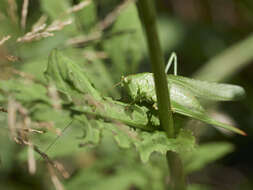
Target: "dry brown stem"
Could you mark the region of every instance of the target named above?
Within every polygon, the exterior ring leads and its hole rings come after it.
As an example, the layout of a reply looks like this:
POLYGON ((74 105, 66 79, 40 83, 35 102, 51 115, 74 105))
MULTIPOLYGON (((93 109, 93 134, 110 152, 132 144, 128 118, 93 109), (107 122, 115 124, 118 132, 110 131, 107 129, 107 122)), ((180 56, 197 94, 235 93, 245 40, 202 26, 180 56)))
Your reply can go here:
POLYGON ((53 107, 55 109, 60 110, 61 108, 61 98, 60 100, 59 95, 57 89, 54 85, 49 85, 48 90, 48 94, 52 101, 53 107))
POLYGON ((90 4, 91 2, 91 0, 85 0, 87 1, 83 1, 76 5, 67 10, 67 14, 69 14, 79 11, 90 4))
POLYGON ((9 35, 5 36, 0 40, 0 46, 4 44, 5 42, 11 38, 11 36, 9 35))
POLYGON ((32 31, 27 33, 23 36, 18 38, 17 41, 18 42, 30 42, 40 40, 40 39, 49 37, 54 36, 54 34, 53 32, 61 30, 67 25, 71 24, 73 20, 69 19, 68 20, 62 21, 57 20, 52 23, 52 24, 47 27, 46 27, 47 25, 45 23, 41 25, 34 25, 36 26, 32 28, 32 31))
POLYGON ((23 30, 25 29, 26 25, 27 16, 28 12, 29 0, 24 0, 23 3, 22 9, 21 20, 21 26, 23 30))
POLYGON ((57 190, 64 190, 64 188, 62 184, 56 175, 51 165, 48 165, 48 169, 50 174, 51 180, 54 185, 56 189, 57 190))
POLYGON ((137 0, 125 0, 112 11, 100 22, 94 27, 94 32, 88 35, 84 36, 85 35, 75 37, 68 40, 66 43, 67 47, 69 45, 78 45, 85 44, 89 42, 94 41, 101 39, 102 35, 102 31, 103 31, 113 24, 113 23, 124 9, 131 3, 135 2, 137 0))

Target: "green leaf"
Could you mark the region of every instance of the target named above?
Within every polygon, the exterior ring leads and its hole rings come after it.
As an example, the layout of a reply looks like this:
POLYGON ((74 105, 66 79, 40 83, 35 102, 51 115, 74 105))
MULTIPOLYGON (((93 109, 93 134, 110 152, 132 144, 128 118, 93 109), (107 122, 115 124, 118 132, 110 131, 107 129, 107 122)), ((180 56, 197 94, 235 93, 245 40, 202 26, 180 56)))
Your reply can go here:
POLYGON ((9 80, 5 81, 0 81, 0 89, 4 91, 4 92, 12 95, 16 98, 15 99, 23 103, 30 103, 34 101, 43 101, 47 103, 50 103, 51 101, 47 95, 47 89, 43 86, 30 81, 14 80, 9 80))
POLYGON ((72 109, 79 112, 102 118, 102 119, 125 124, 135 128, 140 128, 146 130, 154 130, 159 129, 159 122, 158 118, 154 115, 151 115, 149 109, 144 106, 132 105, 117 101, 113 100, 109 98, 104 98, 104 100, 99 101, 95 100, 91 97, 89 97, 88 101, 87 101, 82 105, 76 106, 72 106, 72 109))
POLYGON ((133 133, 134 133, 128 126, 118 123, 114 122, 110 123, 111 122, 105 122, 102 120, 88 120, 85 115, 81 115, 75 116, 75 120, 76 119, 82 124, 84 131, 84 139, 82 140, 82 144, 85 145, 97 145, 99 144, 101 140, 102 134, 107 133, 111 134, 118 146, 122 148, 130 148, 130 147, 132 143, 133 133))
POLYGON ((127 126, 123 125, 119 123, 111 123, 105 122, 101 120, 87 120, 87 119, 84 115, 81 115, 74 117, 83 124, 84 132, 84 139, 82 140, 82 144, 85 145, 90 145, 88 144, 97 145, 100 143, 101 139, 103 133, 107 133, 111 134, 118 145, 119 147, 124 148, 130 148, 132 141, 133 136, 131 136, 134 132, 127 126))
MULTIPOLYGON (((45 151, 52 158, 56 157, 69 155, 81 151, 78 146, 82 141, 83 126, 78 123, 74 121, 69 111, 63 109, 59 110, 52 109, 52 107, 45 104, 38 103, 30 110, 30 114, 33 121, 45 122, 49 122, 53 125, 47 128, 43 127, 42 126, 42 130, 46 132, 42 134, 34 134, 30 136, 33 143, 39 147, 41 151, 45 151)), ((24 151, 24 157, 28 156, 24 151)))
POLYGON ((96 121, 97 124, 101 127, 103 127, 104 131, 111 133, 115 141, 119 147, 124 148, 130 148, 135 134, 134 134, 135 132, 131 130, 132 129, 127 126, 119 123, 107 123, 99 121, 96 121))
POLYGON ((145 48, 145 41, 142 32, 141 25, 135 5, 132 3, 125 9, 121 13, 112 27, 111 34, 119 32, 125 32, 124 34, 118 35, 113 36, 111 39, 104 42, 104 49, 108 54, 112 61, 115 71, 111 73, 118 79, 122 73, 130 73, 135 72, 140 61, 143 55, 145 48))
MULTIPOLYGON (((41 126, 40 130, 44 131, 44 134, 32 133, 29 136, 32 143, 37 146, 40 150, 44 152, 51 158, 62 156, 68 156, 78 152, 83 151, 77 146, 82 142, 81 135, 83 131, 83 126, 81 126, 76 122, 72 122, 73 118, 71 117, 69 112, 65 110, 56 110, 52 109, 52 107, 42 103, 38 103, 30 110, 30 114, 32 121, 41 122, 48 122, 52 124, 47 127, 41 126)), ((18 157, 23 160, 27 159, 27 149, 22 149, 18 157)), ((39 154, 35 154, 36 158, 40 158, 39 154)), ((34 129, 38 129, 37 125, 34 129)))
POLYGON ((4 102, 6 99, 1 93, 0 96, 0 102, 4 102))
POLYGON ((172 139, 167 138, 165 132, 160 131, 156 131, 152 133, 145 132, 141 132, 140 136, 138 137, 142 139, 140 141, 136 140, 135 145, 140 154, 142 162, 147 162, 149 159, 150 155, 154 152, 158 152, 165 155, 167 151, 171 151, 176 152, 180 154, 184 154, 186 152, 194 150, 195 143, 195 139, 191 132, 186 130, 181 130, 177 138, 170 138, 172 139))
POLYGON ((76 64, 71 60, 63 55, 63 54, 56 50, 53 50, 50 55, 47 68, 45 72, 45 75, 48 80, 49 83, 51 83, 55 84, 58 90, 66 96, 69 101, 72 101, 82 103, 83 99, 84 96, 88 94, 89 95, 98 100, 102 98, 101 97, 98 91, 94 88, 92 84, 89 80, 85 73, 85 70, 80 67, 80 66, 76 64))
MULTIPOLYGON (((111 73, 109 69, 105 63, 98 59, 94 59, 93 61, 92 59, 92 65, 91 63, 87 63, 83 66, 87 69, 87 74, 92 83, 94 83, 94 84, 101 94, 103 94, 103 96, 108 96, 119 97, 119 91, 118 93, 117 88, 114 87, 115 83, 112 79, 112 77, 111 73)), ((92 49, 88 51, 94 51, 94 49, 92 49)))
POLYGON ((147 179, 142 174, 142 173, 134 168, 125 168, 125 170, 117 171, 117 173, 113 175, 104 175, 101 171, 96 171, 93 167, 93 170, 81 170, 81 172, 74 176, 72 180, 68 180, 66 186, 67 189, 77 190, 81 187, 85 189, 94 190, 102 190, 106 189, 115 190, 122 190, 131 189, 132 186, 142 187, 148 183, 147 179))
POLYGON ((92 120, 88 121, 84 115, 78 116, 78 120, 84 123, 85 136, 82 144, 94 144, 94 145, 98 144, 101 140, 100 141, 101 134, 106 133, 110 133, 118 145, 122 148, 130 148, 133 144, 139 153, 142 161, 147 162, 150 156, 153 152, 157 152, 165 155, 167 151, 173 151, 179 153, 185 153, 186 151, 190 151, 194 149, 195 143, 195 139, 191 132, 185 130, 181 130, 177 138, 168 139, 165 132, 161 131, 147 132, 139 130, 135 131, 127 126, 120 123, 114 122, 105 122, 101 120, 92 120))
MULTIPOLYGON (((48 58, 48 53, 46 56, 40 55, 37 54, 37 58, 33 59, 34 58, 29 58, 29 61, 26 61, 26 63, 22 65, 21 70, 23 72, 27 73, 31 75, 38 81, 43 82, 41 83, 46 84, 46 81, 44 76, 44 72, 47 64, 48 58)), ((35 49, 33 52, 33 56, 36 56, 35 49)), ((42 52, 39 53, 43 54, 42 52)), ((49 47, 49 44, 48 45, 49 47)))
POLYGON ((99 128, 98 124, 97 126, 94 120, 89 121, 86 117, 85 115, 78 115, 74 117, 77 120, 81 123, 84 133, 83 137, 85 138, 83 139, 82 140, 82 144, 90 144, 95 145, 99 144, 101 136, 100 133, 102 128, 99 128))
POLYGON ((215 143, 210 143, 201 145, 194 150, 195 151, 185 153, 184 157, 183 157, 185 165, 185 170, 187 173, 191 173, 195 171, 199 170, 206 166, 208 164, 217 160, 221 158, 225 155, 233 151, 234 147, 231 143, 225 142, 213 142, 215 143))
POLYGON ((62 109, 63 110, 58 110, 54 109, 50 106, 46 104, 40 103, 35 104, 30 110, 33 120, 40 121, 51 121, 55 124, 57 123, 56 127, 62 128, 65 126, 64 123, 68 123, 72 120, 70 116, 70 111, 62 109))
POLYGON ((243 88, 239 86, 235 85, 226 84, 211 82, 197 80, 185 77, 172 75, 168 75, 167 78, 168 82, 173 84, 174 83, 180 85, 187 90, 192 92, 195 96, 207 99, 221 101, 226 101, 237 100, 242 98, 245 96, 245 92, 243 88))
POLYGON ((53 0, 55 1, 47 0, 43 0, 41 1, 40 1, 42 8, 42 10, 54 20, 60 17, 58 16, 62 14, 70 7, 69 1, 67 0, 53 0))
MULTIPOLYGON (((88 32, 93 28, 97 20, 97 16, 96 5, 94 1, 91 1, 88 6, 87 6, 81 10, 75 13, 76 17, 76 22, 81 26, 83 31, 88 32)), ((79 2, 83 2, 84 1, 82 0, 79 0, 79 2)), ((86 1, 89 1, 87 0, 83 0, 86 1)))

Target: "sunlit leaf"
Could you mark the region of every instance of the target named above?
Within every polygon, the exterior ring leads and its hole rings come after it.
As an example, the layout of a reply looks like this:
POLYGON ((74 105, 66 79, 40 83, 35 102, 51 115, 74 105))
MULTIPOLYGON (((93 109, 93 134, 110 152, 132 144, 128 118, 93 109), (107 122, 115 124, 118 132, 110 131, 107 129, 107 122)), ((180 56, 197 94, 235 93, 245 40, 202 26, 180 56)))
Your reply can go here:
POLYGON ((140 136, 138 137, 142 139, 140 141, 136 140, 135 145, 137 149, 140 153, 141 159, 144 163, 148 161, 150 156, 153 152, 157 152, 162 154, 165 155, 167 151, 171 151, 179 153, 184 153, 188 151, 192 151, 194 149, 195 143, 195 139, 191 132, 185 130, 181 130, 177 138, 173 138, 169 139, 166 135, 165 132, 160 131, 156 131, 152 133, 144 132, 142 132, 140 136))
POLYGON ((145 106, 132 105, 117 101, 107 98, 106 99, 101 101, 97 101, 91 98, 90 102, 88 102, 85 104, 71 107, 72 109, 76 111, 94 116, 97 116, 104 119, 109 121, 122 123, 131 126, 135 128, 140 128, 146 130, 151 130, 159 129, 159 121, 157 117, 153 115, 150 115, 148 108, 144 107, 145 106))
POLYGON ((98 91, 94 88, 92 84, 87 77, 85 73, 85 70, 80 67, 79 65, 75 64, 72 60, 68 58, 58 51, 57 50, 53 50, 49 57, 48 65, 46 70, 45 75, 47 78, 49 83, 54 83, 52 84, 56 85, 57 89, 61 92, 67 97, 69 101, 78 101, 82 102, 82 100, 85 94, 89 94, 90 95, 95 99, 101 99, 101 97, 98 91))

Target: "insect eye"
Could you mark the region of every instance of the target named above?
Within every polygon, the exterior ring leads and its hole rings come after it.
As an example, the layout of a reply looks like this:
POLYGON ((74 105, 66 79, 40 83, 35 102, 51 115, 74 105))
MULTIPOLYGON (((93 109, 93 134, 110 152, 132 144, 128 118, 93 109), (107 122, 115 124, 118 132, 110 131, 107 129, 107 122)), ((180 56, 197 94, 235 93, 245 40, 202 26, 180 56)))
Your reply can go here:
POLYGON ((127 77, 122 76, 121 79, 123 83, 128 83, 129 81, 127 77))

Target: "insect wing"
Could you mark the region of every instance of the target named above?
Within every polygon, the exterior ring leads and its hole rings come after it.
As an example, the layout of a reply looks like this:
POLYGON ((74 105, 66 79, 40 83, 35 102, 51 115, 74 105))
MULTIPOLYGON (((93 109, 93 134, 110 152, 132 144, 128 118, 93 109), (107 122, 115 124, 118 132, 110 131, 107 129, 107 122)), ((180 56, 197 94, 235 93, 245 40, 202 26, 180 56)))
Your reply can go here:
POLYGON ((172 110, 176 113, 195 119, 199 120, 208 124, 217 126, 242 135, 245 135, 245 133, 239 129, 232 126, 215 120, 208 116, 208 115, 204 109, 203 109, 198 100, 196 100, 196 99, 191 91, 187 91, 186 89, 179 85, 175 83, 171 84, 170 91, 171 102, 172 110))
POLYGON ((233 126, 217 121, 208 116, 207 113, 203 111, 204 112, 194 109, 190 109, 179 104, 171 104, 173 105, 172 110, 177 113, 194 119, 199 120, 208 124, 220 127, 225 129, 242 135, 246 135, 247 134, 243 131, 233 126))
POLYGON ((185 110, 190 110, 202 113, 203 112, 205 112, 204 108, 200 105, 199 101, 195 98, 192 92, 190 91, 185 90, 183 87, 177 84, 169 83, 170 96, 172 109, 181 110, 179 109, 186 108, 185 110))
POLYGON ((170 83, 174 83, 180 85, 186 89, 186 90, 191 91, 194 95, 194 96, 206 99, 220 101, 227 101, 236 100, 241 98, 245 96, 245 92, 243 88, 239 86, 235 85, 226 84, 211 82, 203 81, 192 79, 185 77, 172 75, 168 75, 167 78, 170 83))

